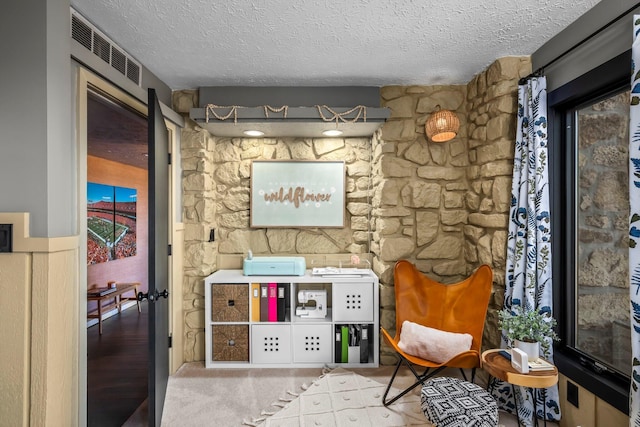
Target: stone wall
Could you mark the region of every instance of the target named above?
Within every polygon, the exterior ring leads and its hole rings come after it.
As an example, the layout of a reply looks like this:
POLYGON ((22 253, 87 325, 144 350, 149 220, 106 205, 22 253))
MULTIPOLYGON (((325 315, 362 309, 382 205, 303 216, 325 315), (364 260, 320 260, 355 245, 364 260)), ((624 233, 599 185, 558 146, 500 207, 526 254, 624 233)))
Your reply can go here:
MULTIPOLYGON (((485 333, 485 347, 498 346, 497 312, 502 306, 504 294, 504 272, 515 133, 518 80, 532 71, 529 58, 509 57, 499 59, 465 86, 388 86, 381 89, 383 104, 391 109, 392 115, 383 128, 381 139, 374 144, 373 159, 373 176, 375 192, 373 200, 373 237, 374 269, 381 279, 381 326, 395 333, 395 308, 392 269, 397 259, 407 259, 415 263, 422 272, 443 283, 454 283, 466 277, 481 264, 488 264, 494 268, 494 288, 485 333), (426 139, 424 124, 430 113, 438 106, 455 112, 460 120, 460 132, 453 140, 443 143, 435 143, 426 139)), ((381 344, 381 363, 394 363, 395 358, 387 345, 381 344)))
MULTIPOLYGON (((382 129, 382 137, 374 147, 374 186, 373 211, 374 231, 373 235, 374 271, 379 275, 381 284, 381 326, 393 333, 395 332, 395 300, 393 284, 393 266, 398 259, 406 259, 416 264, 419 269, 433 278, 448 283, 459 281, 468 273, 463 251, 464 245, 463 225, 468 221, 464 198, 468 186, 466 171, 469 165, 467 138, 466 86, 388 86, 381 89, 382 104, 391 109, 391 116, 382 129), (460 120, 460 133, 453 140, 443 143, 427 141, 424 128, 425 121, 436 106, 454 111, 460 120)), ((392 350, 381 341, 381 364, 393 364, 396 360, 392 350)))
POLYGON ((475 267, 483 263, 492 266, 494 273, 494 292, 490 301, 483 342, 485 348, 500 347, 500 331, 498 327, 498 312, 503 307, 505 284, 506 249, 508 229, 508 219, 511 196, 511 188, 517 117, 517 102, 518 80, 531 72, 531 63, 529 57, 506 57, 495 61, 486 71, 476 76, 467 86, 468 133, 469 165, 466 174, 469 185, 465 195, 465 206, 468 213, 468 221, 464 226, 464 254, 467 265, 475 267))
MULTIPOLYGON (((217 241, 209 242, 209 230, 217 227, 216 209, 217 198, 213 176, 215 172, 213 157, 215 146, 215 140, 207 131, 200 128, 191 121, 186 119, 186 127, 182 130, 181 147, 183 178, 182 182, 183 190, 184 253, 183 303, 184 319, 184 362, 204 360, 204 278, 216 270, 216 256, 219 244, 217 241)), ((186 108, 187 113, 191 105, 186 108)))
MULTIPOLYGON (((398 259, 408 259, 433 278, 449 284, 462 280, 483 262, 492 265, 495 273, 495 288, 487 324, 487 347, 499 344, 496 312, 501 307, 504 291, 504 266, 515 126, 517 80, 530 72, 530 59, 509 57, 498 60, 466 85, 446 86, 388 86, 381 89, 382 104, 392 111, 391 117, 371 139, 244 139, 215 138, 187 118, 182 138, 185 239, 184 309, 185 313, 185 361, 204 360, 204 277, 217 269, 217 255, 241 255, 251 248, 255 254, 372 254, 372 266, 381 282, 381 326, 395 332, 395 307, 392 267, 398 259), (249 229, 250 162, 254 159, 345 160, 347 168, 346 228, 341 229, 249 229), (424 122, 437 106, 456 112, 461 124, 459 136, 445 143, 426 141, 424 122), (216 242, 208 242, 209 231, 216 228, 216 242)), ((174 109, 185 114, 198 103, 195 91, 174 92, 174 109)), ((395 359, 381 342, 381 364, 394 363, 395 359)))
POLYGON ((371 138, 276 139, 220 138, 212 136, 186 116, 191 108, 197 105, 197 94, 192 91, 180 91, 173 94, 174 109, 185 115, 186 126, 182 133, 183 202, 185 230, 185 265, 183 307, 185 314, 185 361, 204 360, 204 278, 218 269, 218 260, 225 256, 241 258, 250 248, 255 255, 300 254, 323 263, 349 262, 349 254, 362 255, 362 259, 369 260, 371 196, 371 138), (344 228, 250 228, 250 175, 251 161, 264 159, 295 160, 340 160, 346 163, 346 219, 344 228), (215 242, 209 242, 209 231, 215 228, 215 242))
POLYGON ((364 254, 369 252, 369 221, 371 184, 370 175, 371 138, 271 139, 217 138, 213 158, 215 193, 217 198, 216 213, 219 235, 219 254, 243 254, 250 248, 254 254, 334 254, 343 253, 364 254), (285 160, 315 160, 319 161, 336 160, 344 161, 346 168, 346 219, 344 228, 249 228, 250 199, 250 177, 251 161, 264 159, 285 160))

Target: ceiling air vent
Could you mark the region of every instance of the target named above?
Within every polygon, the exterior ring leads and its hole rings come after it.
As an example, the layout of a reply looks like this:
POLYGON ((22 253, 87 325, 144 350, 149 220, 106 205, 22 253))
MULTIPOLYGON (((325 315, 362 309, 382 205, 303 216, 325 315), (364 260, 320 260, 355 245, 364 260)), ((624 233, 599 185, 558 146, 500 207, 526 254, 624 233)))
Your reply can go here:
POLYGON ((113 43, 110 39, 84 18, 76 11, 71 8, 71 37, 83 46, 112 67, 120 73, 139 86, 141 85, 141 65, 123 50, 113 43))

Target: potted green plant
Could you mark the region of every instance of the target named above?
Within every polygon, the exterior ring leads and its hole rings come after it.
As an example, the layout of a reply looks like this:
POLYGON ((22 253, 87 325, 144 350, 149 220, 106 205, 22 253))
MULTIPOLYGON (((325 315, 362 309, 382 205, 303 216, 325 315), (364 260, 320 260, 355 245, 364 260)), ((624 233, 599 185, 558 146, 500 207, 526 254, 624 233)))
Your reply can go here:
POLYGON ((511 310, 505 309, 499 312, 499 325, 504 331, 508 340, 510 340, 513 346, 526 352, 530 360, 536 360, 539 356, 539 348, 542 347, 543 354, 547 354, 550 342, 546 338, 553 340, 558 340, 558 337, 554 330, 557 321, 548 313, 536 310, 524 311, 521 306, 513 306, 511 310))

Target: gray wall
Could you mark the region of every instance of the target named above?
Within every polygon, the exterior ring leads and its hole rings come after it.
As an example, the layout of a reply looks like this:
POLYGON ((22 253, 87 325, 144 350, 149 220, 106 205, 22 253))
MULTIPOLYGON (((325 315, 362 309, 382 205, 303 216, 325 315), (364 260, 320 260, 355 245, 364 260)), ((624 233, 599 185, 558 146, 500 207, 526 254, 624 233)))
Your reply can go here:
MULTIPOLYGON (((75 65, 72 72, 70 26, 70 0, 22 0, 6 2, 0 15, 0 50, 3 54, 0 70, 0 206, 0 212, 30 212, 30 235, 36 237, 57 237, 78 234, 78 156, 75 130, 75 65)), ((162 103, 171 106, 171 89, 143 67, 143 89, 134 85, 129 91, 146 104, 146 87, 155 87, 162 103)), ((163 107, 163 111, 174 122, 181 124, 183 120, 176 114, 163 107)), ((91 68, 92 57, 86 63, 91 68)), ((114 76, 104 75, 109 81, 114 76)))
POLYGON ((77 215, 76 196, 77 190, 75 145, 72 131, 70 66, 69 53, 69 4, 67 0, 25 0, 8 2, 3 5, 3 12, 0 16, 0 51, 4 53, 0 70, 0 130, 0 212, 31 212, 31 232, 32 236, 51 237, 71 235, 77 233, 77 215))

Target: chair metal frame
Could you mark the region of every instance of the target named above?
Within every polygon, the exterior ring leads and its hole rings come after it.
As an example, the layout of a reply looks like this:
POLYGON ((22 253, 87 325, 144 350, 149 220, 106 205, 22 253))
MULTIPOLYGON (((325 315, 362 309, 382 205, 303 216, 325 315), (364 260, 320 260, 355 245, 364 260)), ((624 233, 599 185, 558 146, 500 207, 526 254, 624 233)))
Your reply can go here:
POLYGON ((487 309, 492 289, 493 277, 492 269, 487 265, 481 265, 466 279, 458 283, 444 284, 431 279, 418 270, 415 265, 406 260, 401 260, 396 263, 394 270, 394 278, 396 309, 396 333, 393 338, 383 327, 381 332, 385 340, 396 352, 399 359, 382 399, 384 407, 390 405, 430 378, 448 367, 459 368, 466 382, 467 379, 464 369, 471 369, 471 383, 475 378, 475 371, 481 364, 481 345, 487 309), (473 338, 470 350, 460 353, 443 363, 431 361, 404 352, 398 345, 400 338, 402 323, 406 320, 444 331, 471 334, 473 338), (416 378, 416 382, 389 400, 386 399, 400 368, 403 364, 407 366, 416 378), (414 366, 425 367, 424 373, 419 373, 414 366))

